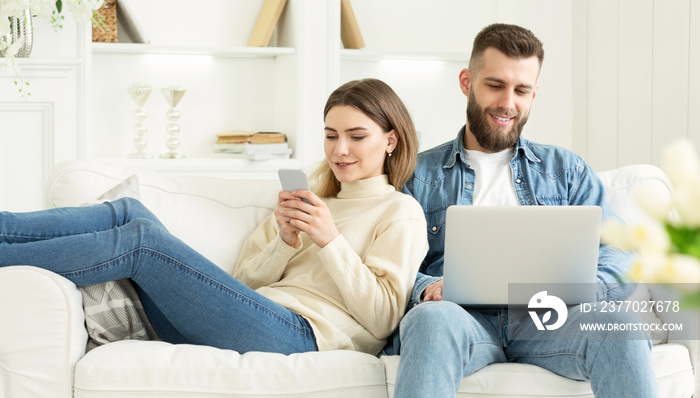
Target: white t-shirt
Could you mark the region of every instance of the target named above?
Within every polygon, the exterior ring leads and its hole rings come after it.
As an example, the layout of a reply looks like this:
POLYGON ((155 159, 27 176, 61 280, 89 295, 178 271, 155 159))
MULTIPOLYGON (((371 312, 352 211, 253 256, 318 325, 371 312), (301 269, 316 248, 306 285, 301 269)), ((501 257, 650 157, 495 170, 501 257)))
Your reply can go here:
POLYGON ((468 160, 475 172, 475 185, 474 190, 473 205, 518 205, 518 201, 512 180, 512 172, 509 163, 514 154, 514 148, 510 148, 496 153, 488 153, 472 150, 466 150, 468 160))

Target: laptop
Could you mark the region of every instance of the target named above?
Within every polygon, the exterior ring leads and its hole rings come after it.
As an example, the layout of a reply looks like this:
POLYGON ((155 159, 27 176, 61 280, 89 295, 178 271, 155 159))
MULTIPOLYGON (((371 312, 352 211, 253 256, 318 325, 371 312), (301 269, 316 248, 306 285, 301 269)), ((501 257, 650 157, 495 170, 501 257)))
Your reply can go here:
POLYGON ((443 299, 467 306, 488 306, 527 305, 532 296, 541 291, 547 291, 549 295, 555 295, 569 305, 595 301, 595 293, 602 211, 599 206, 449 206, 446 213, 445 237, 443 299))

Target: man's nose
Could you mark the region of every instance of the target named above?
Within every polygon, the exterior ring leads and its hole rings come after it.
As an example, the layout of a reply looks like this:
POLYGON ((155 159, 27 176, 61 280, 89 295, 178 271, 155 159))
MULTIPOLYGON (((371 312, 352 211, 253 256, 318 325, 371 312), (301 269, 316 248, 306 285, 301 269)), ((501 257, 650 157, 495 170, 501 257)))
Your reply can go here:
POLYGON ((513 92, 509 90, 504 90, 499 97, 497 107, 505 109, 509 111, 515 108, 515 103, 514 99, 515 97, 513 92))

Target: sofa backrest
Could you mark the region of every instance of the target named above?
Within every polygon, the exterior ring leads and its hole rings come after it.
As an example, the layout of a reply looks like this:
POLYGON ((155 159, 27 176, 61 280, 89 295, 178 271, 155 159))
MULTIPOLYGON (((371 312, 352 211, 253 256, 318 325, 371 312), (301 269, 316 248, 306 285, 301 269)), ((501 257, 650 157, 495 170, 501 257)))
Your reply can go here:
POLYGON ((616 169, 597 173, 599 177, 605 186, 607 201, 612 209, 624 222, 632 225, 644 220, 648 216, 638 205, 635 199, 636 192, 650 190, 663 199, 670 199, 672 188, 669 179, 661 169, 653 165, 648 164, 627 165, 616 169))
MULTIPOLYGON (((143 172, 112 164, 89 161, 74 161, 60 163, 52 172, 47 181, 45 207, 76 206, 91 201, 133 174, 138 175, 140 199, 163 223, 174 234, 225 270, 230 273, 243 243, 256 226, 274 210, 280 185, 278 181, 248 180, 227 180, 208 177, 174 176, 163 173, 143 172)), ((627 223, 636 223, 645 216, 634 201, 634 191, 640 187, 648 187, 657 191, 661 195, 670 196, 670 184, 665 174, 656 166, 644 164, 628 166, 598 173, 605 186, 609 203, 613 210, 627 223)))
POLYGON ((95 199, 133 174, 138 175, 140 200, 160 219, 169 231, 229 273, 231 272, 241 248, 249 234, 274 210, 280 185, 278 181, 250 180, 228 180, 209 177, 177 176, 161 173, 137 171, 117 165, 91 161, 73 161, 60 163, 52 172, 47 181, 44 204, 46 208, 69 206, 78 206, 95 199))

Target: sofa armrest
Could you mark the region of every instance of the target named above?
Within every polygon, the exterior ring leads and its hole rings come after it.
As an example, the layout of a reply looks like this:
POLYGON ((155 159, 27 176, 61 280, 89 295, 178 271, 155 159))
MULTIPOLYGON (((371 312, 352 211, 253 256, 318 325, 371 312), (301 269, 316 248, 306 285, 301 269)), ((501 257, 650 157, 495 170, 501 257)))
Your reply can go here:
MULTIPOLYGON (((694 397, 700 397, 700 340, 689 340, 687 334, 688 333, 682 335, 677 332, 669 332, 668 337, 668 343, 673 343, 680 344, 686 347, 690 356, 690 363, 695 373, 695 382, 694 397)), ((689 317, 685 317, 684 327, 689 324, 688 319, 694 323, 692 327, 697 331, 700 326, 700 313, 696 313, 689 317)), ((673 322, 676 320, 666 320, 659 316, 664 322, 673 322)))
POLYGON ((0 397, 72 397, 75 364, 85 353, 87 334, 84 325, 84 316, 81 293, 74 284, 59 275, 39 268, 27 266, 0 267, 0 318, 2 322, 0 329, 0 397))
MULTIPOLYGON (((663 324, 682 326, 682 330, 669 330, 667 343, 676 343, 685 346, 689 352, 691 365, 695 371, 695 396, 700 396, 700 362, 700 341, 697 339, 700 332, 700 311, 694 310, 686 310, 679 312, 675 312, 671 311, 658 312, 657 310, 656 315, 663 324)), ((680 300, 680 296, 678 292, 667 288, 664 284, 647 284, 651 299, 655 301, 671 301, 680 300)))

